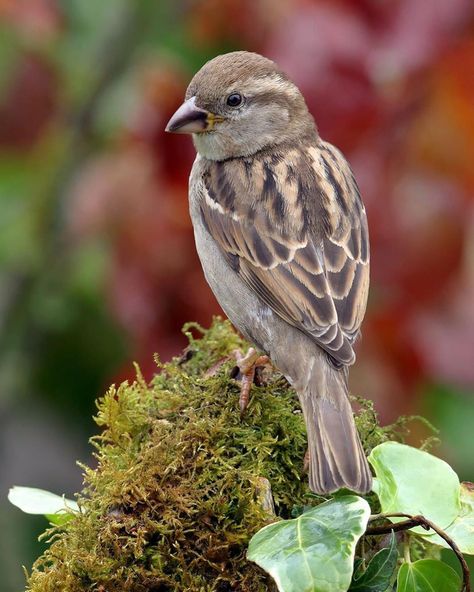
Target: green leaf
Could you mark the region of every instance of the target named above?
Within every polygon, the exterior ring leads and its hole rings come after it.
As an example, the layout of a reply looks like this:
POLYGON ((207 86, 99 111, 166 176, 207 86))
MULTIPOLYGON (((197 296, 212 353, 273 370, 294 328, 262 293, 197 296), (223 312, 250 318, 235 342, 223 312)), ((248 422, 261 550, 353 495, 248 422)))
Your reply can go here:
POLYGON ((265 527, 252 537, 247 555, 248 559, 255 562, 272 576, 276 582, 280 592, 346 592, 350 584, 353 569, 355 546, 366 528, 370 513, 370 507, 364 499, 354 495, 348 495, 324 503, 294 519, 278 522, 265 527))
POLYGON ((398 555, 395 534, 392 531, 390 543, 390 546, 381 550, 374 555, 370 561, 365 571, 354 578, 349 590, 351 592, 385 592, 389 585, 397 564, 398 555))
MULTIPOLYGON (((445 533, 453 539, 463 553, 467 554, 474 555, 474 485, 464 481, 461 485, 460 496, 461 508, 459 514, 451 525, 444 529, 445 533)), ((447 542, 436 534, 430 534, 425 531, 423 535, 426 541, 448 548, 450 548, 447 542)))
MULTIPOLYGON (((420 514, 430 520, 438 526, 444 529, 454 521, 460 511, 460 485, 458 477, 451 467, 444 461, 428 453, 412 447, 395 442, 386 442, 374 448, 368 459, 376 473, 373 489, 378 495, 383 513, 405 513, 413 515, 420 514)), ((419 533, 427 533, 423 528, 419 527, 413 531, 419 533)), ((398 522, 404 518, 390 518, 394 522, 398 522)))
POLYGON ((8 494, 8 500, 24 512, 29 514, 44 515, 51 523, 59 525, 63 524, 72 518, 74 512, 80 512, 78 504, 74 501, 41 489, 15 486, 11 488, 8 494))
POLYGON ((397 580, 397 592, 459 592, 461 583, 459 576, 451 567, 441 561, 430 559, 423 559, 412 563, 404 563, 400 568, 397 580))
POLYGON ((65 524, 71 520, 74 516, 74 514, 67 512, 60 512, 62 513, 54 514, 46 514, 44 515, 47 520, 52 524, 56 525, 57 526, 61 526, 65 524))

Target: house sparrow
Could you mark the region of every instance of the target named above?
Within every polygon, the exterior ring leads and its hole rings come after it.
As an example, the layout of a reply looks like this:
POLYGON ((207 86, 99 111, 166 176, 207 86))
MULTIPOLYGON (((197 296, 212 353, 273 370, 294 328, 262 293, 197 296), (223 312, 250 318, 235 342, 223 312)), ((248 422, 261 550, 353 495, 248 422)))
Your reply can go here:
MULTIPOLYGON (((192 134, 197 154, 190 177, 189 199, 197 249, 207 281, 228 317, 247 339, 268 356, 296 389, 307 426, 309 459, 309 483, 313 492, 325 494, 344 487, 363 494, 371 489, 372 478, 355 425, 348 395, 348 369, 355 361, 354 347, 365 312, 369 283, 369 247, 366 214, 355 179, 343 155, 334 147, 320 138, 314 121, 299 90, 275 63, 255 53, 237 51, 216 57, 204 65, 189 84, 185 101, 168 123, 166 131, 192 134)), ((246 373, 259 354, 252 349, 243 364, 246 373)))

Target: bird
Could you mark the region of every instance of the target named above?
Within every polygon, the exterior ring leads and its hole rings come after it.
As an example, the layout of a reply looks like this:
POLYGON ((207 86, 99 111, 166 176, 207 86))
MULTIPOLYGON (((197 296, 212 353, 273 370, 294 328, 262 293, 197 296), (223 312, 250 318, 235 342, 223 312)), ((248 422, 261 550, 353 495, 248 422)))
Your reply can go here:
POLYGON ((352 170, 341 151, 320 137, 317 126, 298 87, 273 61, 256 53, 237 51, 220 55, 205 63, 192 79, 186 91, 185 100, 168 122, 166 132, 191 134, 197 154, 189 178, 189 205, 196 247, 207 282, 230 321, 253 346, 241 361, 240 368, 248 376, 255 361, 266 355, 296 390, 305 420, 308 442, 309 486, 314 493, 326 495, 343 488, 362 494, 371 491, 372 476, 355 424, 349 397, 348 372, 355 359, 354 347, 366 309, 369 286, 369 241, 366 211, 352 170))

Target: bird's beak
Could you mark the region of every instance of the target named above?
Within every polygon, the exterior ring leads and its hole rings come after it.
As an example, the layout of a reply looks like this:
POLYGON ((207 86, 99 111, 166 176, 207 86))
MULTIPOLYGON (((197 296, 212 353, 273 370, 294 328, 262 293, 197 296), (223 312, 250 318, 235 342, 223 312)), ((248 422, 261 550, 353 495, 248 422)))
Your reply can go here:
POLYGON ((223 118, 198 107, 195 104, 195 97, 192 97, 183 103, 170 119, 165 129, 166 132, 177 133, 199 133, 212 130, 215 122, 223 120, 223 118))

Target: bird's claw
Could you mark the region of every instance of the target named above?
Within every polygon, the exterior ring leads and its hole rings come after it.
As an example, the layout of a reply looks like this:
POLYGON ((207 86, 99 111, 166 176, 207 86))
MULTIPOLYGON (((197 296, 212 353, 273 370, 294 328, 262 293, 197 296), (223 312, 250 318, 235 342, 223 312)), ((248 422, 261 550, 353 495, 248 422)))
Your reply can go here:
POLYGON ((254 381, 258 380, 258 384, 262 385, 261 373, 257 372, 257 368, 265 365, 270 362, 268 356, 259 354, 252 346, 244 357, 239 349, 233 352, 237 362, 236 366, 232 372, 232 377, 237 378, 240 374, 241 378, 241 389, 239 399, 239 405, 241 417, 244 415, 249 403, 251 387, 254 381))

